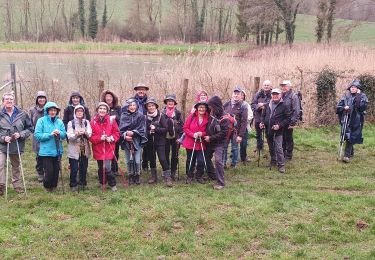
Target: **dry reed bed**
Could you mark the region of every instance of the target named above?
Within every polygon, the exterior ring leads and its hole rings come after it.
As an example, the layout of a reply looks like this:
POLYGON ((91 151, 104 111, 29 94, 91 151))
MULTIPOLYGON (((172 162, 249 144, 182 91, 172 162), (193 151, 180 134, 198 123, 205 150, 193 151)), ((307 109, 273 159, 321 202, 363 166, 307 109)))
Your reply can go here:
MULTIPOLYGON (((269 78, 276 86, 284 79, 291 79, 296 89, 300 89, 304 97, 305 123, 306 127, 314 124, 316 108, 316 89, 315 82, 317 75, 323 68, 328 67, 338 72, 339 76, 337 82, 337 99, 341 96, 348 83, 355 77, 364 73, 375 74, 375 50, 370 48, 337 45, 298 44, 290 48, 286 46, 277 46, 251 50, 239 57, 237 52, 213 54, 201 53, 195 56, 188 54, 176 57, 170 66, 152 71, 144 72, 143 77, 137 78, 130 76, 124 76, 119 79, 111 79, 108 72, 100 75, 91 67, 72 64, 76 85, 86 98, 90 107, 93 108, 98 98, 97 81, 102 78, 108 87, 118 93, 122 101, 133 94, 132 86, 140 81, 146 82, 151 88, 151 95, 156 97, 161 104, 164 94, 175 92, 180 100, 182 93, 182 83, 185 78, 189 79, 188 108, 192 104, 198 91, 204 89, 208 91, 210 95, 219 95, 225 100, 229 99, 231 91, 236 85, 240 85, 251 95, 256 92, 254 84, 254 77, 260 77, 262 81, 269 78)), ((58 84, 53 83, 43 72, 35 71, 28 89, 34 92, 38 89, 44 89, 52 93, 51 99, 56 101, 60 104, 67 104, 67 91, 58 84)), ((31 105, 35 100, 29 100, 25 102, 31 105)))

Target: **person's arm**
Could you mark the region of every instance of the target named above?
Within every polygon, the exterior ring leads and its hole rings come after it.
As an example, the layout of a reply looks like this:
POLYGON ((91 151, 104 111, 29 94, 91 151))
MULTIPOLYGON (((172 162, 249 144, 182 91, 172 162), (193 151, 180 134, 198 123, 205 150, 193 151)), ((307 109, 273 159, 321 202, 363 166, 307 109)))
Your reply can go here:
POLYGON ((70 121, 69 123, 68 121, 67 130, 67 136, 68 140, 69 140, 73 141, 77 139, 77 136, 76 136, 72 126, 72 121, 70 121))
POLYGON ((50 140, 53 136, 49 131, 48 133, 44 132, 44 122, 43 118, 40 118, 40 120, 38 120, 35 128, 34 135, 35 139, 39 142, 42 142, 50 140))
POLYGON ((32 132, 33 134, 34 128, 32 122, 28 114, 26 112, 25 115, 23 122, 24 127, 22 131, 19 132, 20 136, 20 138, 24 140, 28 138, 31 134, 32 132))
POLYGON ((97 131, 95 127, 94 126, 94 120, 93 118, 90 122, 90 125, 92 130, 92 134, 90 138, 89 139, 91 143, 95 145, 96 144, 102 143, 104 141, 101 138, 101 133, 97 133, 97 131))
POLYGON ((168 130, 167 127, 168 129, 167 121, 164 115, 160 114, 159 117, 160 115, 160 120, 158 124, 155 124, 155 133, 158 135, 166 135, 166 134, 168 130))
POLYGON ((298 95, 295 93, 293 93, 291 103, 292 101, 292 111, 289 111, 289 112, 291 115, 290 120, 290 124, 291 126, 295 126, 297 123, 299 118, 300 112, 300 103, 298 95))
POLYGON ((60 135, 60 139, 63 140, 67 137, 66 129, 63 123, 60 119, 57 119, 59 123, 59 129, 60 135))
POLYGON ((192 123, 193 114, 190 114, 185 122, 183 129, 183 130, 186 135, 192 137, 190 138, 194 138, 194 131, 193 133, 190 129, 191 121, 192 123))
MULTIPOLYGON (((246 138, 245 133, 246 133, 247 125, 248 111, 247 106, 245 106, 242 108, 243 110, 241 114, 240 122, 240 126, 238 136, 242 138, 246 138)), ((242 103, 241 106, 243 106, 242 103)))

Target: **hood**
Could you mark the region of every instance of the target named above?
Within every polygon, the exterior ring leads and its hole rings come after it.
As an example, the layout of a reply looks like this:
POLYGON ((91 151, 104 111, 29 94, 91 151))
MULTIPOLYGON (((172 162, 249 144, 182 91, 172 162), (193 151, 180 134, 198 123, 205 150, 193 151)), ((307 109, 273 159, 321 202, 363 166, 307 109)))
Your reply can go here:
POLYGON ((52 107, 58 108, 57 109, 58 111, 56 115, 57 117, 60 111, 60 108, 58 106, 55 102, 47 102, 45 106, 44 107, 44 116, 47 116, 48 114, 48 109, 52 107))
POLYGON ((85 120, 86 116, 86 113, 84 112, 86 112, 84 107, 82 105, 78 105, 74 107, 74 119, 76 119, 76 110, 79 109, 83 109, 84 113, 83 117, 85 120))
POLYGON ((122 113, 127 113, 128 111, 128 107, 131 103, 135 103, 137 108, 136 111, 137 113, 138 109, 138 105, 137 101, 133 98, 131 98, 127 100, 126 101, 124 104, 124 105, 121 110, 122 113))
POLYGON ((80 105, 85 106, 85 103, 83 98, 79 92, 77 91, 73 91, 70 96, 69 101, 69 103, 67 104, 72 105, 72 97, 75 96, 79 96, 80 98, 80 105))
POLYGON ((108 94, 112 95, 113 99, 113 107, 117 107, 118 105, 118 99, 117 95, 113 94, 115 93, 109 90, 106 90, 102 92, 101 97, 101 101, 104 102, 105 102, 105 96, 108 94))
POLYGON ((217 96, 212 96, 208 101, 208 105, 213 109, 215 117, 221 117, 223 114, 223 107, 222 100, 217 96))
POLYGON ((37 97, 45 97, 46 99, 46 103, 47 101, 47 96, 45 91, 38 91, 35 98, 35 104, 38 105, 37 99, 39 98, 37 97))

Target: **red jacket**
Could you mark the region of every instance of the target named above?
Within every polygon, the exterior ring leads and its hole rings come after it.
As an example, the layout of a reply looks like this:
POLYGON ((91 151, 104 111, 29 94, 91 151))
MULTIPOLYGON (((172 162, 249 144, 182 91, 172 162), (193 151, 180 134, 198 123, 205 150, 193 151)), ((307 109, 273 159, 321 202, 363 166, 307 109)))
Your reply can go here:
MULTIPOLYGON (((185 137, 182 145, 187 149, 188 149, 192 150, 194 146, 194 136, 193 138, 194 133, 198 132, 202 132, 202 143, 204 151, 206 149, 206 145, 203 138, 206 134, 206 127, 208 123, 209 115, 206 111, 206 113, 203 117, 203 121, 201 125, 200 123, 199 125, 198 112, 197 110, 196 112, 189 115, 183 127, 183 130, 185 134, 185 137)), ((195 150, 201 150, 201 144, 199 139, 197 139, 195 147, 195 150)))
POLYGON ((93 156, 95 160, 112 160, 114 157, 113 151, 116 143, 119 139, 120 134, 117 122, 114 119, 111 123, 109 115, 105 115, 103 122, 100 121, 99 115, 95 115, 93 119, 90 122, 92 130, 92 135, 89 140, 90 140, 92 144, 93 156), (101 136, 104 134, 108 136, 112 136, 114 141, 109 143, 105 141, 101 140, 101 136))

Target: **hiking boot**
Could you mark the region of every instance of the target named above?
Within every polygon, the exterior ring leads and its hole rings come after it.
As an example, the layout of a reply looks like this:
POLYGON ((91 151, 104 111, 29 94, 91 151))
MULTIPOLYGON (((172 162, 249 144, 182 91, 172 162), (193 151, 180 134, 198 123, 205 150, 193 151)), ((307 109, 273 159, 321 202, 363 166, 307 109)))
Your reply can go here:
POLYGON ((43 182, 44 176, 45 175, 38 174, 38 179, 37 177, 38 182, 41 182, 39 183, 43 182))
POLYGON ((78 190, 78 186, 73 186, 75 187, 70 187, 72 193, 73 192, 77 192, 78 190))
POLYGON ((204 179, 202 178, 197 178, 196 181, 201 184, 205 184, 206 183, 204 179))
POLYGON ((217 184, 213 186, 213 189, 218 190, 220 190, 224 188, 224 186, 217 184))
POLYGON ((135 184, 134 175, 129 175, 129 185, 134 185, 135 184))
POLYGON ((284 166, 282 166, 278 168, 278 171, 281 173, 285 173, 286 171, 284 166))
POLYGON ((232 169, 236 169, 237 167, 237 165, 235 165, 231 164, 230 167, 232 169))
POLYGON ((171 170, 171 177, 172 181, 176 181, 176 170, 171 170))
POLYGON ((267 168, 270 168, 276 166, 276 161, 271 161, 267 166, 267 168))
POLYGON ((149 184, 152 184, 157 183, 157 169, 155 168, 151 168, 151 177, 148 181, 149 184))
POLYGON ((3 196, 4 194, 4 186, 0 186, 0 196, 3 196))
POLYGON ((163 172, 164 174, 165 183, 167 187, 173 187, 173 185, 171 177, 171 171, 169 170, 167 170, 163 172))
POLYGON ((118 190, 116 186, 116 185, 112 187, 111 186, 111 190, 114 192, 117 192, 118 190))
POLYGON ((134 178, 134 184, 139 185, 140 185, 140 175, 135 175, 134 178))
POLYGON ((345 163, 349 163, 350 162, 350 158, 348 157, 343 157, 342 161, 345 163))

